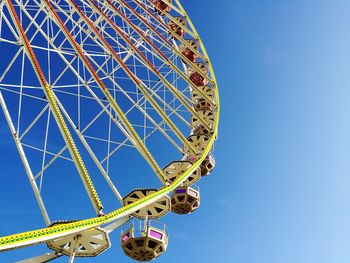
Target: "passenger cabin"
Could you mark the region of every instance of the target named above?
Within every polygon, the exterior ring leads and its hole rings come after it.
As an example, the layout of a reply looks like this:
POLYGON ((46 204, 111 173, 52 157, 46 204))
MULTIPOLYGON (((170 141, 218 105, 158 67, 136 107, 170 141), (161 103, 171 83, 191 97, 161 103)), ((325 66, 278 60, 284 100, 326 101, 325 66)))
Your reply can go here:
MULTIPOLYGON (((188 60, 192 62, 196 62, 198 58, 198 45, 196 41, 191 39, 187 39, 184 44, 183 42, 179 47, 179 49, 183 56, 187 58, 188 60)), ((186 64, 188 64, 187 60, 183 59, 181 60, 186 64)))
MULTIPOLYGON (((171 9, 171 8, 166 2, 166 1, 160 0, 156 0, 152 2, 154 3, 154 9, 158 14, 159 15, 163 16, 166 14, 164 13, 169 13, 171 9)), ((171 0, 168 0, 168 2, 172 3, 171 2, 171 0)))
POLYGON ((199 135, 193 134, 187 138, 188 146, 185 143, 183 146, 183 151, 189 161, 193 163, 201 157, 209 142, 209 137, 205 135, 199 135), (193 152, 191 148, 195 149, 195 153, 193 152))
POLYGON ((206 135, 210 136, 214 131, 215 115, 211 110, 202 110, 197 112, 198 116, 198 117, 194 115, 191 117, 191 126, 193 130, 193 133, 197 135, 206 135), (203 125, 204 122, 207 125, 203 125))
MULTIPOLYGON (((198 153, 194 154, 190 148, 186 145, 183 146, 184 153, 188 161, 192 162, 193 163, 200 159, 204 152, 204 151, 208 144, 209 140, 210 137, 206 135, 202 135, 194 134, 187 138, 187 140, 191 146, 198 153)), ((213 146, 210 150, 210 152, 205 158, 202 162, 200 166, 201 170, 201 176, 203 176, 207 175, 211 173, 215 166, 215 160, 212 154, 211 153, 213 150, 213 146)))
POLYGON ((178 17, 173 17, 174 20, 175 21, 171 20, 168 25, 170 29, 169 33, 172 37, 172 38, 176 39, 174 36, 174 34, 178 35, 181 38, 183 38, 186 32, 185 30, 186 26, 186 21, 183 17, 177 16, 178 17))
POLYGON ((201 170, 201 175, 204 176, 209 175, 215 167, 215 159, 213 155, 211 154, 209 154, 201 164, 200 166, 201 170))
POLYGON ((122 234, 120 238, 122 248, 125 254, 129 257, 135 260, 143 262, 153 260, 163 254, 166 250, 168 243, 168 235, 165 228, 165 225, 161 228, 153 226, 151 222, 146 222, 144 226, 139 228, 132 224, 130 228, 124 232, 122 234))
POLYGON ((200 204, 200 197, 199 188, 195 189, 194 187, 187 186, 176 188, 173 195, 171 198, 171 209, 174 213, 179 214, 188 214, 192 213, 196 210, 197 210, 200 204))
POLYGON ((195 102, 194 107, 195 111, 199 112, 200 111, 210 111, 214 112, 215 110, 215 106, 212 105, 214 104, 211 104, 208 100, 203 98, 204 99, 201 99, 195 102))
POLYGON ((196 62, 195 64, 202 74, 200 74, 198 70, 192 67, 190 67, 187 71, 187 75, 188 75, 190 80, 198 87, 200 86, 204 86, 208 84, 208 80, 202 75, 208 75, 208 69, 204 63, 200 62, 196 62))
POLYGON ((215 103, 215 91, 209 86, 202 86, 198 87, 192 87, 191 94, 192 100, 194 104, 197 104, 201 102, 199 101, 207 100, 211 102, 211 103, 215 103))

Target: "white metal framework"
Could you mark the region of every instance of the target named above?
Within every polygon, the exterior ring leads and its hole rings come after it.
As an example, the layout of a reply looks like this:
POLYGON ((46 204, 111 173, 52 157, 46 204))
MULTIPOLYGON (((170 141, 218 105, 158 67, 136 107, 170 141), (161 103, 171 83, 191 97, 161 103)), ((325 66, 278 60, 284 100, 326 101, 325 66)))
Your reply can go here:
POLYGON ((147 216, 147 207, 162 200, 180 186, 199 179, 201 166, 210 155, 217 135, 218 118, 220 110, 216 80, 211 64, 202 42, 191 21, 179 1, 158 0, 0 0, 0 105, 12 135, 46 226, 42 229, 0 238, 0 251, 46 242, 53 252, 21 262, 45 262, 63 255, 70 256, 69 263, 77 256, 95 256, 109 247, 108 234, 126 222, 141 208, 147 216), (50 194, 57 181, 76 184, 79 192, 85 192, 91 204, 96 217, 84 220, 56 222, 58 219, 71 219, 68 210, 62 206, 61 218, 51 215, 50 208, 63 204, 66 193, 53 198, 50 194), (130 181, 131 176, 136 183, 134 187, 145 186, 137 184, 149 183, 147 187, 159 189, 135 199, 133 203, 125 204, 122 198, 134 189, 124 189, 126 180, 130 181), (128 174, 128 169, 132 169, 135 163, 143 168, 146 174, 155 174, 158 180, 140 178, 145 175, 128 174), (89 248, 83 246, 87 241, 96 239, 96 233, 102 234, 101 249, 96 244, 89 248), (113 195, 119 206, 114 207, 109 198, 113 195), (173 161, 185 165, 169 166, 173 161), (102 185, 109 186, 108 195, 102 185), (65 242, 70 246, 63 249, 65 242))

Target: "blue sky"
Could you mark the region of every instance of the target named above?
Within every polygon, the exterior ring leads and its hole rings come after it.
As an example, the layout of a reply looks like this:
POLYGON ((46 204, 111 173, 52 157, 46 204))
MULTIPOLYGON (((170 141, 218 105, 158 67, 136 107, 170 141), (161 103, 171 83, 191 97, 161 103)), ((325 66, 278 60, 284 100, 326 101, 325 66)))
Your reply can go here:
MULTIPOLYGON (((203 179, 200 185, 202 198, 201 207, 196 213, 186 217, 170 216, 165 219, 170 233, 170 241, 167 253, 155 262, 171 262, 276 263, 347 263, 350 258, 350 214, 349 210, 350 184, 350 121, 349 117, 350 79, 350 66, 349 1, 222 1, 197 0, 183 2, 205 43, 215 69, 220 89, 222 108, 219 136, 215 149, 217 167, 212 175, 203 179)), ((12 146, 0 144, 1 185, 9 181, 10 173, 23 171, 11 168, 8 163, 21 165, 15 153, 7 153, 12 146)), ((133 262, 121 254, 117 234, 112 236, 113 247, 95 262, 133 262)), ((46 249, 34 248, 0 255, 0 262, 9 262, 46 249)), ((2 192, 6 195, 16 190, 10 185, 4 185, 2 192)), ((38 215, 36 211, 22 217, 35 221, 38 215)), ((20 207, 22 202, 19 196, 14 196, 10 198, 20 207)), ((1 116, 1 136, 6 133, 1 116)), ((6 205, 2 204, 1 217, 5 216, 6 205)), ((8 223, 15 216, 11 213, 4 224, 8 223)), ((31 191, 29 187, 22 191, 31 191)), ((80 262, 92 262, 87 259, 80 262)))

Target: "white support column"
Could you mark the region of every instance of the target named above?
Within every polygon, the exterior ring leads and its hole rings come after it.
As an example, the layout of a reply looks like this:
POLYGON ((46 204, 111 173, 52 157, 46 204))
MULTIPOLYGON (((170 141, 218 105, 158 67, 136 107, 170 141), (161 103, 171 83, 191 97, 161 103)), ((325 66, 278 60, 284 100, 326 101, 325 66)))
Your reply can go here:
POLYGON ((75 240, 72 247, 73 247, 72 253, 69 259, 68 263, 73 263, 73 262, 75 258, 76 252, 77 252, 79 248, 79 244, 80 236, 79 233, 76 237, 75 235, 75 240))
POLYGON ((49 253, 48 253, 35 257, 24 260, 18 261, 14 263, 45 263, 62 256, 60 253, 56 252, 51 252, 49 253))
POLYGON ((102 228, 107 231, 108 234, 114 231, 121 226, 127 222, 132 218, 128 216, 126 217, 125 217, 108 225, 102 228))
POLYGON ((4 99, 0 90, 0 104, 5 116, 7 122, 14 140, 18 151, 20 156, 26 172, 30 183, 36 198, 41 211, 42 215, 47 226, 50 225, 51 221, 50 220, 46 209, 39 190, 33 175, 31 168, 24 151, 21 143, 16 132, 15 128, 8 110, 4 99))

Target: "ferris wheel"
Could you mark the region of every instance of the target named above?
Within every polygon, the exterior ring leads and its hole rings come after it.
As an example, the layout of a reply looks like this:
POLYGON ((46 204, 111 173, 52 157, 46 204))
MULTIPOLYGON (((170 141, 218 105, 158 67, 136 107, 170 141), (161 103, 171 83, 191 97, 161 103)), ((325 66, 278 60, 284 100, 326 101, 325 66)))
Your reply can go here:
POLYGON ((23 165, 23 181, 27 177, 43 219, 43 228, 4 236, 0 230, 0 252, 41 244, 46 245, 49 252, 20 262, 47 262, 65 255, 70 262, 79 257, 96 257, 111 247, 110 234, 119 230, 121 248, 127 256, 139 261, 148 261, 156 258, 165 252, 168 244, 168 235, 165 225, 157 221, 170 212, 182 215, 193 213, 200 205, 200 191, 196 183, 203 177, 210 174, 215 166, 215 160, 212 153, 217 134, 220 107, 217 85, 213 69, 201 39, 179 0, 0 0, 0 106, 23 165), (73 214, 80 208, 84 208, 83 217, 77 220, 79 213, 73 214))

